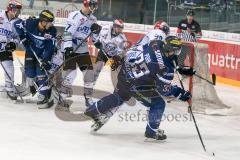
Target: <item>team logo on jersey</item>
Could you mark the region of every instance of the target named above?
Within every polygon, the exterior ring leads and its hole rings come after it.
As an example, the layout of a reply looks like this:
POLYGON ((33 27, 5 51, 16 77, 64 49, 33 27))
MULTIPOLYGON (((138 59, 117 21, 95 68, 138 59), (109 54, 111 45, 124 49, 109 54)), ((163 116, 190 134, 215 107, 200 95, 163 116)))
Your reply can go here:
POLYGON ((116 44, 109 42, 111 43, 107 43, 105 46, 105 47, 104 51, 111 57, 113 57, 116 53, 117 48, 116 44))
POLYGON ((76 30, 79 32, 86 34, 88 34, 90 28, 86 26, 81 26, 76 30))
POLYGON ((23 25, 20 21, 20 23, 16 24, 16 27, 20 29, 23 29, 23 25))
POLYGON ((6 36, 7 37, 11 37, 12 35, 12 31, 6 30, 8 29, 0 28, 0 35, 6 36))

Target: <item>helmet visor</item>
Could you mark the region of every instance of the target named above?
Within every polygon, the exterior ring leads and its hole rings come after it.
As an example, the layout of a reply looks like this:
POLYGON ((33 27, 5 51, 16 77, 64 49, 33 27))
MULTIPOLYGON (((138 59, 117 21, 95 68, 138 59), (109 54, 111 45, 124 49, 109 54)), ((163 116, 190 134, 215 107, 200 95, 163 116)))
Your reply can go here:
POLYGON ((98 3, 96 2, 90 1, 89 3, 89 7, 91 11, 97 10, 98 8, 98 3))

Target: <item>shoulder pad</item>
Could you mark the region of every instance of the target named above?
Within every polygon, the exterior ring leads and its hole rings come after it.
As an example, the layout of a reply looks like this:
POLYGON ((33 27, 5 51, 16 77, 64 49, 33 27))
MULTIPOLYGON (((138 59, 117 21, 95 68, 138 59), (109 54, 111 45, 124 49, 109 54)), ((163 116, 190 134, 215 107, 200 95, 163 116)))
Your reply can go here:
POLYGON ((81 13, 78 11, 74 11, 69 14, 69 19, 73 19, 73 20, 79 17, 80 15, 81 17, 81 13))

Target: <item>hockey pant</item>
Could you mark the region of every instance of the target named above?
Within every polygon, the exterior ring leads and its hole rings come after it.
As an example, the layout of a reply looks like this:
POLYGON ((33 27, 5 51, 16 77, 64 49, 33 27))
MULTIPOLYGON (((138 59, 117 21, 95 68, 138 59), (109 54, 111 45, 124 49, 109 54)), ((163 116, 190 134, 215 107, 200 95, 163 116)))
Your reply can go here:
MULTIPOLYGON (((40 66, 38 62, 35 57, 27 56, 25 58, 25 72, 29 86, 34 86, 34 80, 39 88, 39 86, 42 86, 39 92, 41 94, 48 97, 50 96, 50 89, 47 83, 46 84, 47 77, 48 79, 46 72, 40 66)), ((44 68, 47 70, 49 70, 50 66, 46 67, 48 68, 44 68)))
POLYGON ((82 54, 77 54, 77 56, 66 62, 63 69, 65 72, 63 76, 63 80, 62 84, 61 91, 63 94, 68 94, 67 92, 71 87, 76 77, 77 73, 77 65, 83 74, 84 88, 84 94, 87 96, 91 96, 93 93, 93 89, 94 77, 93 68, 90 55, 88 54, 90 53, 84 53, 82 54))

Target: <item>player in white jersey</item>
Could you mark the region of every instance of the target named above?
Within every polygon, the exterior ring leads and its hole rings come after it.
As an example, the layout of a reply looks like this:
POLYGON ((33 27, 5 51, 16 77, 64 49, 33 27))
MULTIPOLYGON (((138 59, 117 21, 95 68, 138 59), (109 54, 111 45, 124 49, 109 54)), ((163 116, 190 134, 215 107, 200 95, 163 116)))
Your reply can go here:
MULTIPOLYGON (((99 35, 99 39, 97 44, 95 45, 101 50, 99 50, 96 62, 96 66, 94 68, 94 82, 96 81, 103 67, 109 59, 110 59, 114 60, 116 56, 121 57, 123 57, 127 49, 128 47, 129 49, 129 43, 124 33, 123 34, 124 24, 123 20, 119 19, 116 19, 112 22, 114 23, 103 27, 99 35)), ((115 66, 113 65, 114 63, 111 66, 113 70, 115 66)))
POLYGON ((0 62, 5 72, 5 89, 7 92, 8 98, 9 96, 12 100, 16 100, 18 95, 17 94, 14 85, 14 74, 13 57, 12 52, 17 49, 16 48, 19 41, 18 37, 13 25, 14 19, 18 18, 19 15, 21 11, 22 7, 21 3, 11 0, 13 1, 9 1, 7 8, 7 10, 1 10, 0 13, 0 62))
POLYGON ((97 38, 102 26, 97 25, 97 20, 93 13, 98 7, 98 0, 83 0, 84 7, 79 11, 71 12, 69 16, 67 21, 67 25, 64 32, 64 55, 65 61, 64 68, 65 74, 64 79, 62 83, 61 92, 63 97, 66 97, 69 89, 70 89, 73 82, 76 76, 76 72, 77 64, 84 75, 84 93, 86 96, 86 100, 91 99, 88 96, 92 90, 93 86, 93 82, 94 78, 92 62, 91 63, 91 58, 88 51, 88 45, 87 40, 90 36, 94 44, 97 42, 97 38))
POLYGON ((147 44, 153 40, 159 40, 164 41, 167 36, 169 35, 170 31, 170 29, 167 23, 161 20, 160 20, 156 22, 154 26, 154 29, 147 33, 143 38, 139 40, 135 46, 142 46, 146 44, 147 44))

